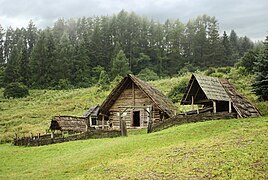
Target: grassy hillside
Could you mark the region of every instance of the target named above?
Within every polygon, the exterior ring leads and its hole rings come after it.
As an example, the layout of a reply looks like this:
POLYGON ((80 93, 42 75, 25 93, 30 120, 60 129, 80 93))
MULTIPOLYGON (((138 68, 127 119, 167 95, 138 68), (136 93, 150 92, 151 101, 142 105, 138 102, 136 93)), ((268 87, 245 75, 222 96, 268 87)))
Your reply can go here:
POLYGON ((139 131, 134 133, 128 137, 122 137, 110 139, 96 139, 64 143, 40 147, 17 147, 7 144, 0 145, 0 179, 63 179, 67 178, 82 179, 208 179, 212 178, 223 179, 268 179, 268 153, 267 149, 268 145, 268 118, 266 117, 251 119, 236 119, 187 124, 170 128, 163 131, 145 135, 145 131, 139 131))
MULTIPOLYGON (((18 99, 3 99, 3 90, 0 89, 0 141, 2 143, 11 141, 14 133, 18 133, 20 137, 24 134, 28 136, 30 132, 34 133, 44 133, 49 127, 51 117, 57 115, 81 115, 90 107, 97 104, 101 104, 108 94, 110 92, 99 92, 97 87, 93 87, 89 88, 68 90, 31 90, 29 97, 18 99)), ((239 69, 231 68, 223 68, 221 69, 214 69, 209 72, 201 72, 201 73, 213 76, 227 78, 236 86, 240 93, 245 95, 258 106, 258 107, 264 114, 268 112, 268 102, 257 102, 257 98, 251 91, 250 85, 253 77, 248 75, 244 75, 239 69)), ((180 81, 189 79, 191 75, 190 73, 184 75, 176 77, 157 80, 157 81, 148 82, 153 85, 167 95, 171 89, 179 84, 180 81)), ((178 111, 182 111, 187 110, 188 107, 180 106, 177 102, 178 111)))
POLYGON ((29 97, 18 99, 4 99, 2 94, 3 94, 1 89, 0 94, 0 141, 4 142, 11 139, 14 135, 15 132, 21 135, 25 133, 27 136, 30 132, 35 133, 43 133, 49 128, 51 117, 57 115, 82 115, 88 108, 101 102, 107 96, 108 92, 97 92, 97 87, 80 89, 70 90, 63 90, 59 91, 53 90, 31 90, 29 97))

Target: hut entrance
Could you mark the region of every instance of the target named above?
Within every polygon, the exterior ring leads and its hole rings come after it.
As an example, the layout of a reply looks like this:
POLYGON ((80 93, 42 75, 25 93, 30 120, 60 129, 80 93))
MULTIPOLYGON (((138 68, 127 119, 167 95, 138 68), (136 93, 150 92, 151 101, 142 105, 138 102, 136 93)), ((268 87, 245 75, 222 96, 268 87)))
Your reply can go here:
POLYGON ((140 111, 134 111, 133 114, 133 126, 135 127, 139 127, 140 125, 140 111))

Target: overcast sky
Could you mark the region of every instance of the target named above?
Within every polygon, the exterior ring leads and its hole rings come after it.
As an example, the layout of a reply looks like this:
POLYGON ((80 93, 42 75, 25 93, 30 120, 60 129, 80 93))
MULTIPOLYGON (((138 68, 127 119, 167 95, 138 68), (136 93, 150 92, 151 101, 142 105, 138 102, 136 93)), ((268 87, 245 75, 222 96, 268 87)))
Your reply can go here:
POLYGON ((26 27, 31 19, 32 19, 38 28, 43 28, 47 26, 52 26, 55 21, 59 18, 63 18, 67 19, 73 17, 111 15, 119 12, 123 9, 130 12, 133 11, 138 14, 146 16, 162 22, 168 18, 171 19, 179 19, 185 23, 190 19, 205 14, 211 16, 215 16, 219 23, 221 33, 224 29, 229 33, 231 29, 235 30, 239 36, 247 36, 254 40, 264 40, 266 35, 268 35, 268 0, 109 0, 28 0, 0 0, 0 23, 5 29, 9 26, 16 27, 26 27))

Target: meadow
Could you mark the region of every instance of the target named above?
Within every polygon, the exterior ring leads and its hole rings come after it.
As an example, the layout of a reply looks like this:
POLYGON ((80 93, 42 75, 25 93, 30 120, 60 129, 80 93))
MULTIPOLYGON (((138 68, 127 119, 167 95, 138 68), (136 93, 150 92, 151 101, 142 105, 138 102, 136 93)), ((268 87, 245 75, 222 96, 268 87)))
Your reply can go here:
MULTIPOLYGON (((113 82, 109 91, 100 91, 98 87, 92 86, 94 87, 65 90, 30 90, 30 96, 18 99, 5 99, 3 96, 3 89, 0 89, 0 143, 11 142, 15 133, 21 136, 27 136, 31 133, 35 134, 39 133, 44 134, 49 128, 51 117, 59 115, 71 115, 82 116, 85 111, 92 106, 102 103, 112 89, 117 83, 113 82)), ((242 70, 233 68, 228 69, 224 68, 222 69, 218 68, 213 70, 214 71, 208 75, 229 79, 236 87, 240 93, 244 95, 257 106, 263 115, 268 115, 268 102, 258 102, 256 95, 253 94, 250 85, 253 80, 253 76, 245 75, 242 70)), ((167 95, 168 93, 182 81, 188 81, 191 76, 190 72, 176 77, 160 79, 149 83, 167 95)), ((191 107, 184 106, 180 106, 179 102, 175 103, 178 108, 178 112, 182 112, 187 110, 191 107)), ((208 72, 198 72, 202 74, 208 74, 208 72)), ((178 94, 179 99, 184 94, 178 94)))
MULTIPOLYGON (((229 79, 236 87, 239 92, 244 95, 257 106, 264 116, 257 118, 223 120, 186 124, 170 128, 156 133, 146 134, 146 129, 129 131, 128 137, 83 140, 38 147, 17 147, 10 144, 15 132, 20 136, 45 132, 49 127, 52 116, 59 115, 74 115, 81 116, 88 108, 97 104, 101 104, 115 84, 107 91, 100 91, 98 87, 64 90, 30 90, 30 96, 19 99, 4 99, 3 94, 3 89, 0 89, 0 140, 2 144, 0 144, 0 179, 103 179, 209 179, 213 178, 220 179, 268 179, 268 173, 268 102, 258 102, 257 97, 252 93, 250 84, 254 77, 242 74, 240 69, 231 69, 226 73, 219 69, 211 73, 210 75, 229 79)), ((189 73, 177 77, 161 79, 156 81, 148 82, 166 94, 183 80, 191 78, 189 73)), ((188 109, 176 103, 179 112, 188 109)))
POLYGON ((239 119, 235 119, 203 122, 187 124, 170 128, 156 133, 146 134, 145 130, 132 131, 128 137, 122 137, 107 139, 94 139, 77 141, 38 147, 16 147, 9 144, 4 144, 0 145, 0 179, 209 179, 213 178, 220 179, 268 179, 268 117, 260 117, 259 118, 239 119))

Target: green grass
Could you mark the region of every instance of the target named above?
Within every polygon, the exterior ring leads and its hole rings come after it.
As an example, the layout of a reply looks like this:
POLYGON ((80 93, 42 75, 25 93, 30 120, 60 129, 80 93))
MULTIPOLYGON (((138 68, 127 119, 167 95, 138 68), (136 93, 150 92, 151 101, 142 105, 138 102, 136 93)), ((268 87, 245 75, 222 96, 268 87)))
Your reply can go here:
MULTIPOLYGON (((33 134, 40 133, 44 133, 49 127, 52 116, 59 115, 82 115, 88 108, 97 104, 101 104, 107 96, 109 92, 98 92, 98 87, 90 87, 92 88, 87 88, 68 90, 30 90, 30 96, 25 98, 17 99, 5 99, 3 96, 3 89, 0 89, 0 143, 10 142, 16 132, 20 136, 27 136, 32 132, 33 134)), ((223 78, 228 78, 236 87, 238 91, 250 99, 261 111, 264 115, 268 115, 268 102, 258 102, 256 97, 251 90, 250 84, 253 80, 253 77, 248 75, 243 75, 239 70, 232 68, 230 72, 226 74, 222 73, 217 73, 217 75, 222 75, 223 78)), ((181 76, 162 79, 156 81, 148 82, 166 94, 183 79, 192 77, 190 73, 181 76)), ((180 106, 178 101, 176 104, 178 111, 186 111, 190 109, 190 106, 180 106)))
POLYGON ((108 92, 98 92, 96 87, 89 88, 57 91, 55 90, 31 90, 30 93, 31 95, 25 98, 17 99, 4 99, 2 93, 3 95, 3 90, 0 90, 0 142, 10 141, 14 135, 14 133, 18 133, 20 136, 24 134, 28 135, 30 132, 35 133, 44 133, 49 127, 52 116, 59 115, 82 115, 90 107, 97 104, 100 104, 106 96, 107 96, 108 92))
POLYGON ((9 144, 0 145, 0 179, 92 179, 208 179, 212 178, 221 179, 268 179, 268 117, 260 117, 260 118, 211 121, 181 125, 177 126, 158 132, 150 134, 146 134, 144 130, 136 130, 130 133, 129 137, 121 137, 110 139, 97 139, 78 141, 39 147, 16 147, 9 144))

